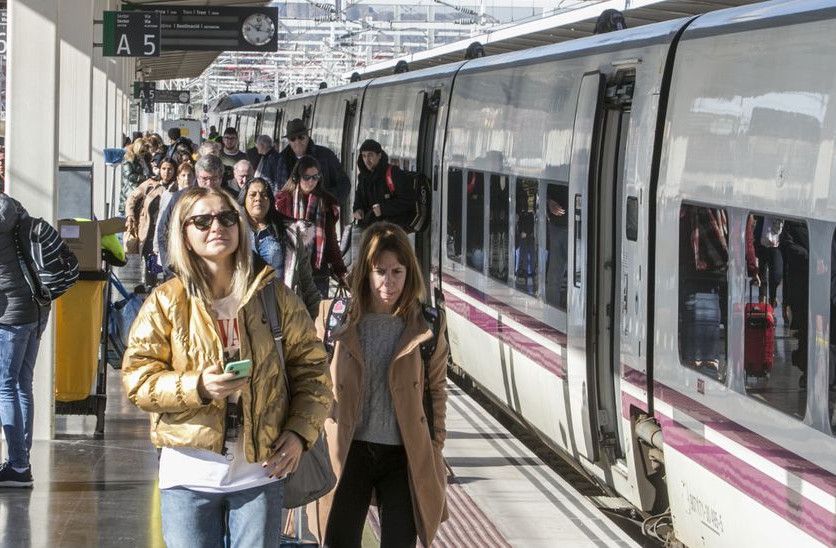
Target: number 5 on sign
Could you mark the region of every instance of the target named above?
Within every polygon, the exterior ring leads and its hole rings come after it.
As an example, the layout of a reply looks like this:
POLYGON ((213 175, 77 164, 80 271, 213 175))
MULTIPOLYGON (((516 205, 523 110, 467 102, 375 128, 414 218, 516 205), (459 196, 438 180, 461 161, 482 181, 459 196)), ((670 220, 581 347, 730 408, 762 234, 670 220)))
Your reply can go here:
POLYGON ((160 12, 128 11, 105 11, 103 19, 103 55, 121 57, 155 57, 160 55, 160 12))

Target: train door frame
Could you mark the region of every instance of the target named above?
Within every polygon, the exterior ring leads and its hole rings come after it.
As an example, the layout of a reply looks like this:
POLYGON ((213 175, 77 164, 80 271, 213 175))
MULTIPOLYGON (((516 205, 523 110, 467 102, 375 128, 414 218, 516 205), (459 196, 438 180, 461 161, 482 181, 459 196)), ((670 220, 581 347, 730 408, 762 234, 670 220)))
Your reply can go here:
POLYGON ((635 81, 635 70, 618 71, 615 76, 607 80, 602 105, 600 131, 598 135, 597 156, 592 159, 597 163, 590 189, 590 211, 588 227, 590 234, 589 270, 595 281, 588 284, 593 291, 588 295, 589 309, 595 316, 589 315, 587 341, 592 343, 588 358, 595 380, 598 445, 606 452, 610 463, 624 457, 623 436, 620 402, 621 363, 620 356, 621 313, 620 298, 623 288, 623 270, 622 251, 623 243, 624 163, 627 139, 631 120, 632 95, 635 81))
MULTIPOLYGON (((416 171, 425 176, 432 182, 432 190, 434 194, 438 187, 438 166, 434 161, 434 157, 442 95, 442 87, 434 87, 421 92, 421 105, 416 156, 416 171)), ((423 232, 415 234, 415 248, 424 277, 425 287, 430 291, 432 284, 430 275, 432 259, 432 245, 433 231, 429 225, 423 232)), ((434 211, 431 206, 430 216, 434 211)))

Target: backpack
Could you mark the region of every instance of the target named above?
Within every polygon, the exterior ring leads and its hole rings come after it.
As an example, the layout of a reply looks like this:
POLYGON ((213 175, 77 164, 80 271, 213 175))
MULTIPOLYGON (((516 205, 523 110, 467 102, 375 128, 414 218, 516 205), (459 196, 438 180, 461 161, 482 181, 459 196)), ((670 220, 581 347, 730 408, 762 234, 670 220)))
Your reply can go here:
POLYGON ((54 227, 41 218, 34 218, 24 213, 20 215, 14 231, 17 248, 18 259, 23 276, 33 295, 33 298, 38 305, 45 306, 62 295, 79 279, 79 267, 77 259, 54 227))
MULTIPOLYGON (((408 172, 403 172, 404 175, 412 179, 412 184, 415 195, 415 215, 408 225, 403 227, 408 232, 422 232, 428 227, 431 211, 431 195, 430 182, 427 177, 420 173, 408 172)), ((393 165, 389 164, 386 171, 386 181, 387 187, 390 193, 395 193, 395 185, 392 177, 393 165)))
MULTIPOLYGON (((423 365, 424 382, 423 405, 431 439, 434 439, 434 416, 432 408, 432 398, 429 388, 429 362, 435 352, 443 313, 440 309, 424 304, 422 311, 425 320, 431 328, 432 334, 431 339, 420 344, 420 349, 423 365)), ((328 361, 331 362, 335 346, 334 335, 335 330, 344 324, 352 298, 345 293, 334 298, 330 304, 325 323, 325 333, 323 342, 328 354, 328 361)))

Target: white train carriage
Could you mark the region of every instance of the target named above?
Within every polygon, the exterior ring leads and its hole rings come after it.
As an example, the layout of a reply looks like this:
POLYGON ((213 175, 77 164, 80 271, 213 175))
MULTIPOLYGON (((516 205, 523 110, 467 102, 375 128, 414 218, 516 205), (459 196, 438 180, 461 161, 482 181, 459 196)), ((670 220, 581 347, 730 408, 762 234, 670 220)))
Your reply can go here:
POLYGON ((437 299, 444 301, 454 364, 515 417, 609 488, 648 514, 670 509, 677 539, 689 546, 836 546, 836 396, 830 331, 836 219, 834 145, 836 138, 836 59, 831 52, 836 31, 836 7, 832 2, 781 0, 362 82, 267 104, 259 116, 285 121, 307 113, 315 140, 334 149, 354 181, 358 142, 370 137, 380 141, 393 163, 433 178, 433 224, 415 242, 437 299), (751 227, 778 219, 796 254, 789 256, 781 287, 774 364, 770 376, 755 376, 745 365, 757 348, 745 346, 746 303, 750 300, 747 252, 756 249, 751 227), (709 213, 722 221, 724 256, 710 278, 720 315, 711 332, 717 359, 693 360, 688 353, 686 298, 695 274, 682 265, 695 241, 682 220, 709 213))

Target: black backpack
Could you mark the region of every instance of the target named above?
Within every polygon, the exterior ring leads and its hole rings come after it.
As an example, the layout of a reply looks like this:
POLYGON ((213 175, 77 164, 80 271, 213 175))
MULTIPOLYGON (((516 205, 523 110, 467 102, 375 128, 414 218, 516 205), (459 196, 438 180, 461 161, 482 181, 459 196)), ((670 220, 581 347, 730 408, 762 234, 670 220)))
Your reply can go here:
MULTIPOLYGON (((403 171, 403 176, 409 177, 415 194, 415 213, 412 219, 407 226, 402 227, 408 232, 414 232, 419 233, 424 231, 428 227, 431 213, 431 203, 432 193, 429 179, 421 173, 403 171)), ((389 193, 395 193, 395 187, 392 175, 392 166, 390 163, 387 167, 385 179, 389 193)))
POLYGON ((19 262, 25 281, 31 289, 34 301, 41 306, 45 306, 62 295, 79 279, 79 267, 77 259, 54 227, 41 218, 32 217, 25 213, 19 215, 18 223, 15 228, 15 237, 19 262))

